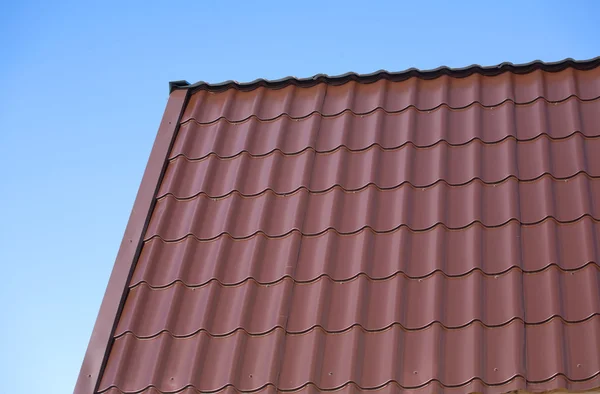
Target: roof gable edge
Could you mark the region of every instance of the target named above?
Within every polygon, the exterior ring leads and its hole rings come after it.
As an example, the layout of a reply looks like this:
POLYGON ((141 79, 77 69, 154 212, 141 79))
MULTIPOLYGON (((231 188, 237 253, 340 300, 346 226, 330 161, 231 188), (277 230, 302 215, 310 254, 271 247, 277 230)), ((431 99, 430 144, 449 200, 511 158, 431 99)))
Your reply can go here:
POLYGON ((156 202, 156 194, 166 168, 168 155, 176 135, 179 123, 189 95, 187 90, 179 90, 173 92, 169 97, 143 176, 113 268, 98 314, 74 390, 74 394, 92 394, 97 391, 113 341, 114 334, 128 291, 128 285, 140 253, 143 242, 143 237, 156 202))

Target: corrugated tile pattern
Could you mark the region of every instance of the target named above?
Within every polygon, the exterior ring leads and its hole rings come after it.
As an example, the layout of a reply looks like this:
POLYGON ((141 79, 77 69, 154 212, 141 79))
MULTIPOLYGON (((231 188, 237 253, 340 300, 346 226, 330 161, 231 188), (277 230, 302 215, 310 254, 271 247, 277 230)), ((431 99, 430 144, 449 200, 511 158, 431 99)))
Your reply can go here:
POLYGON ((372 185, 382 189, 391 189, 407 183, 415 187, 428 187, 441 181, 453 186, 459 186, 478 180, 487 183, 500 183, 509 178, 517 178, 523 181, 533 181, 547 174, 563 180, 583 171, 591 176, 600 176, 600 157, 594 154, 600 150, 600 138, 586 138, 577 133, 563 139, 553 140, 544 135, 523 143, 510 138, 492 145, 475 141, 456 147, 443 142, 428 148, 418 148, 411 144, 392 150, 385 150, 376 146, 360 151, 351 151, 344 147, 325 154, 307 150, 292 156, 276 151, 268 155, 257 157, 244 153, 231 159, 222 159, 212 155, 200 160, 190 160, 181 156, 172 160, 159 192, 160 197, 171 194, 180 199, 191 198, 201 193, 214 197, 223 197, 236 191, 245 196, 255 196, 269 189, 278 194, 290 194, 302 187, 316 193, 323 193, 337 186, 349 191, 356 191, 372 185), (380 168, 393 168, 397 171, 383 172, 380 168), (311 172, 320 176, 311 178, 311 172))
POLYGON ((553 218, 561 222, 571 222, 587 215, 600 219, 600 178, 592 178, 585 174, 580 174, 561 181, 548 176, 527 183, 511 177, 502 183, 489 185, 479 181, 470 182, 463 186, 454 187, 444 183, 437 183, 427 188, 416 188, 407 184, 388 190, 381 190, 375 187, 368 187, 355 192, 336 187, 325 193, 314 193, 304 188, 289 195, 281 195, 268 191, 255 197, 248 198, 236 192, 225 198, 217 199, 201 195, 191 199, 180 200, 171 195, 158 200, 146 234, 147 238, 157 237, 169 241, 179 240, 189 235, 208 240, 227 234, 235 238, 247 238, 261 232, 271 237, 281 237, 295 230, 307 235, 319 235, 332 228, 340 234, 353 234, 365 228, 370 228, 377 232, 390 232, 401 226, 414 231, 424 231, 439 225, 452 230, 465 228, 479 222, 486 227, 498 227, 515 220, 524 225, 536 224, 548 218, 553 218))
POLYGON ((411 109, 431 111, 444 106, 454 109, 464 109, 476 105, 493 108, 509 101, 517 105, 528 104, 542 98, 551 102, 559 102, 575 96, 583 100, 597 99, 600 88, 600 68, 584 71, 569 68, 553 74, 539 69, 527 74, 503 73, 493 77, 476 74, 463 78, 455 78, 446 75, 430 80, 413 78, 400 82, 394 82, 384 79, 369 84, 353 81, 340 85, 318 84, 312 87, 304 88, 292 85, 279 89, 261 87, 248 91, 230 89, 216 93, 201 89, 193 95, 183 115, 182 121, 194 120, 200 123, 207 123, 220 121, 239 122, 255 117, 260 120, 273 120, 283 116, 294 118, 303 118, 315 113, 328 117, 350 112, 361 115, 366 115, 380 108, 387 112, 399 112, 411 109))
POLYGON ((490 144, 497 143, 509 138, 524 142, 543 136, 555 139, 565 138, 577 131, 589 137, 597 136, 600 131, 600 99, 581 100, 578 96, 572 96, 559 103, 553 103, 541 98, 525 105, 507 101, 498 106, 487 108, 475 103, 466 109, 456 110, 443 105, 432 111, 419 111, 413 108, 397 113, 390 113, 380 108, 366 115, 359 115, 347 111, 338 116, 326 117, 316 112, 305 118, 292 118, 283 115, 273 121, 265 122, 253 117, 243 122, 230 122, 226 120, 205 124, 192 118, 182 124, 170 157, 185 156, 190 159, 201 159, 211 154, 224 158, 235 157, 245 151, 254 156, 263 156, 277 150, 288 155, 295 154, 310 149, 325 153, 344 147, 354 151, 363 150, 375 145, 388 150, 402 147, 407 144, 423 148, 445 143, 452 145, 464 145, 475 139, 490 144), (196 138, 199 133, 203 138, 196 138))
POLYGON ((201 287, 189 287, 178 281, 165 288, 158 289, 144 283, 132 289, 117 331, 117 335, 133 332, 140 337, 152 337, 165 330, 175 336, 189 336, 202 329, 214 335, 226 335, 240 329, 256 335, 266 333, 278 327, 287 328, 288 333, 302 333, 318 326, 329 332, 343 332, 358 324, 367 331, 378 331, 397 324, 408 330, 419 330, 437 322, 448 328, 459 328, 478 320, 487 326, 502 326, 516 319, 532 324, 540 324, 558 316, 569 322, 578 322, 600 313, 600 272, 597 266, 591 264, 569 273, 555 266, 530 274, 523 274, 518 268, 499 275, 487 275, 477 270, 464 276, 448 277, 439 272, 422 279, 415 280, 400 274, 381 280, 374 280, 363 274, 348 281, 335 281, 326 276, 309 283, 295 283, 289 276, 273 284, 262 285, 251 279, 237 286, 226 286, 215 280, 201 287), (178 304, 178 314, 169 313, 172 304, 178 304), (543 297, 548 302, 541 304, 537 301, 543 297))
POLYGON ((327 390, 350 393, 500 393, 514 390, 591 389, 600 384, 600 70, 569 67, 553 72, 537 69, 521 75, 506 71, 490 77, 476 73, 459 79, 446 74, 433 79, 353 81, 337 85, 322 82, 306 87, 291 84, 275 90, 261 85, 252 89, 196 90, 186 107, 133 276, 99 391, 142 394, 228 392, 294 392, 310 394, 327 390))

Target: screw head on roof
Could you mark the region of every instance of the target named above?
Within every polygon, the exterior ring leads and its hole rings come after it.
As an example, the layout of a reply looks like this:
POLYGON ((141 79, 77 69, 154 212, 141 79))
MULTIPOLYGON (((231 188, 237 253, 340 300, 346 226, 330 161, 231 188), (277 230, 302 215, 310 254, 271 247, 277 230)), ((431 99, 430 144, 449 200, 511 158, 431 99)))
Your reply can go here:
POLYGON ((577 368, 580 368, 582 365, 583 364, 577 364, 577 368))
POLYGON ((249 377, 252 378, 254 376, 251 374, 249 374, 249 377))
POLYGON ((328 373, 330 377, 331 376, 333 375, 333 372, 330 372, 328 373))
POLYGON ((498 368, 495 368, 492 370, 497 371, 498 371, 498 368))
POLYGON ((413 374, 416 375, 418 374, 418 371, 414 370, 416 371, 413 371, 413 374))

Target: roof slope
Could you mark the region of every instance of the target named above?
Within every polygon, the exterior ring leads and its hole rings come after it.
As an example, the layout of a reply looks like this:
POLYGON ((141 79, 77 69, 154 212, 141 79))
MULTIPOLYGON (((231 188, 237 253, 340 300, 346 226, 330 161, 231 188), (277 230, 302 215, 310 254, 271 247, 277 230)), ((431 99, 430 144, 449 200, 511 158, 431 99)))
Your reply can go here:
MULTIPOLYGON (((126 287, 112 317, 109 343, 85 357, 103 360, 93 386, 100 393, 296 392, 339 391, 497 393, 513 390, 590 389, 600 387, 600 68, 597 59, 585 62, 538 63, 455 70, 357 75, 218 85, 173 83, 179 114, 164 117, 162 128, 170 130, 151 160, 163 166, 145 183, 152 190, 137 248, 121 281, 126 287)), ((89 392, 78 382, 77 394, 89 392)), ((85 363, 80 381, 87 379, 85 363)))

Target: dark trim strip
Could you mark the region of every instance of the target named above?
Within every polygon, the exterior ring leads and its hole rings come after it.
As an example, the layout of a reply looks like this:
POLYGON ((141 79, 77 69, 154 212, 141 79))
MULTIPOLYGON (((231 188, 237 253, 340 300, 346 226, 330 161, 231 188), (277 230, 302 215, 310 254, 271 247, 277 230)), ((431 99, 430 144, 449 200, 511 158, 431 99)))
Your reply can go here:
POLYGON ((153 209, 156 202, 156 194, 168 161, 168 157, 188 95, 186 90, 172 92, 169 98, 130 216, 116 259, 98 315, 75 387, 74 394, 92 394, 97 391, 101 378, 113 341, 113 337, 124 302, 127 295, 129 282, 143 244, 144 235, 153 209))
POLYGON ((306 78, 299 78, 290 76, 275 80, 258 79, 245 83, 230 80, 219 83, 210 83, 203 81, 192 84, 184 80, 173 81, 169 83, 169 92, 181 89, 218 91, 233 88, 240 90, 252 90, 261 86, 276 89, 291 85, 302 87, 309 87, 323 82, 334 85, 340 85, 352 81, 358 81, 362 83, 372 83, 382 79, 386 79, 394 81, 401 81, 413 77, 418 77, 424 79, 433 79, 445 75, 461 78, 477 73, 488 76, 497 75, 508 71, 519 74, 529 73, 539 69, 550 72, 558 72, 570 67, 581 70, 591 69, 600 65, 600 56, 591 59, 578 61, 570 58, 555 62, 545 62, 538 60, 522 64, 502 63, 498 65, 489 66, 473 65, 461 68, 451 68, 444 66, 428 70, 421 70, 413 68, 398 72, 390 72, 386 70, 381 70, 368 74, 360 74, 349 72, 341 75, 331 76, 324 74, 319 74, 306 78))

